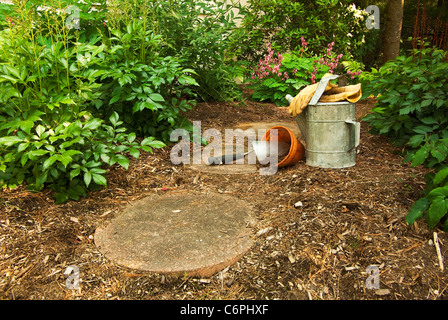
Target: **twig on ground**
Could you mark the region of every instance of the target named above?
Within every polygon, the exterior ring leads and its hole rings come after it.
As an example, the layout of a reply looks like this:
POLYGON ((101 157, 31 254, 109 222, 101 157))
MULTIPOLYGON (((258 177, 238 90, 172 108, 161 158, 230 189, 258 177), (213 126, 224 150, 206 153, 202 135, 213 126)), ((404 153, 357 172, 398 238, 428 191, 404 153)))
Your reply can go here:
POLYGON ((444 271, 443 259, 442 257, 440 248, 439 243, 438 236, 436 232, 433 233, 434 237, 434 245, 435 245, 438 258, 439 262, 439 266, 442 272, 443 271, 444 271))

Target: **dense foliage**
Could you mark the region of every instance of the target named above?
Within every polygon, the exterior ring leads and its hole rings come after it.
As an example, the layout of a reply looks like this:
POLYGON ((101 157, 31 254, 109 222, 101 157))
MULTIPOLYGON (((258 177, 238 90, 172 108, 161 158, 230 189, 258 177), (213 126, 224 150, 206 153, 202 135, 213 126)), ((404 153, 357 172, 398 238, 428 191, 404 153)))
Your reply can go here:
POLYGON ((104 44, 96 44, 92 41, 80 42, 80 32, 72 32, 66 25, 68 14, 60 8, 59 14, 51 14, 50 9, 44 10, 35 6, 19 6, 15 8, 17 15, 9 20, 9 26, 0 32, 0 41, 2 45, 0 53, 0 182, 3 187, 14 187, 26 181, 30 190, 40 190, 46 186, 56 191, 56 199, 61 202, 85 195, 88 190, 107 185, 106 177, 107 167, 116 163, 127 169, 129 164, 126 153, 138 158, 140 150, 152 151, 152 147, 160 147, 165 145, 153 137, 148 137, 139 142, 136 141, 136 134, 132 132, 126 134, 126 129, 115 111, 106 118, 100 118, 88 110, 89 102, 99 99, 102 85, 101 78, 109 72, 104 64, 106 49, 104 44))
POLYGON ((434 170, 426 176, 426 188, 422 198, 415 203, 405 220, 410 224, 423 216, 431 229, 440 222, 444 223, 444 229, 448 232, 448 101, 448 64, 446 52, 431 48, 426 48, 421 50, 413 50, 409 56, 400 56, 369 75, 364 90, 366 95, 373 94, 377 95, 378 102, 370 115, 365 118, 376 133, 387 135, 395 145, 406 146, 407 154, 404 162, 411 162, 412 166, 424 165, 434 170))
POLYGON ((25 182, 32 191, 47 187, 56 191, 56 199, 60 202, 84 196, 88 190, 107 185, 106 175, 109 167, 117 164, 127 169, 129 165, 129 156, 139 158, 141 150, 149 152, 168 143, 171 131, 177 128, 191 128, 191 124, 184 116, 184 112, 193 108, 197 100, 233 100, 241 93, 234 79, 243 73, 238 63, 231 58, 235 55, 225 51, 229 43, 236 40, 238 32, 230 32, 236 27, 233 11, 239 4, 227 4, 223 1, 146 1, 142 0, 104 1, 48 0, 44 1, 20 0, 11 5, 0 6, 0 39, 2 44, 0 54, 0 180, 2 187, 14 187, 25 182))
POLYGON ((301 37, 307 39, 310 54, 316 55, 331 42, 336 42, 335 51, 342 53, 348 59, 356 60, 360 62, 374 50, 378 41, 378 30, 373 29, 369 30, 366 26, 366 13, 353 5, 353 1, 327 0, 310 1, 312 0, 299 1, 276 0, 250 0, 246 15, 243 21, 243 27, 247 32, 247 36, 242 42, 242 50, 241 55, 246 59, 257 62, 261 57, 265 43, 271 43, 274 50, 281 52, 299 51, 302 44, 301 37))

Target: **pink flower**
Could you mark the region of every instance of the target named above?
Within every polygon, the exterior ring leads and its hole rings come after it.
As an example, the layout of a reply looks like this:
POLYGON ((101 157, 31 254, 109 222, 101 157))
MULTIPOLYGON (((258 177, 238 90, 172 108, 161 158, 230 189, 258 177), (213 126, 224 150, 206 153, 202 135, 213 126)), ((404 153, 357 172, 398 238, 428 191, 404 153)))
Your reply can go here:
POLYGON ((303 46, 302 50, 302 52, 304 48, 305 50, 307 46, 307 43, 304 38, 303 35, 301 38, 302 48, 303 46))

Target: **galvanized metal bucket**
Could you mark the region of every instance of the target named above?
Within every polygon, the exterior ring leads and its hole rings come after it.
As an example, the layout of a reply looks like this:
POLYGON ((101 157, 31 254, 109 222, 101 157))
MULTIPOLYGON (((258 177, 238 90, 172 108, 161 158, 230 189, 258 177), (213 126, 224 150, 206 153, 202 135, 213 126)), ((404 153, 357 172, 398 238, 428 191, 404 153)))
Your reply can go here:
POLYGON ((318 103, 312 106, 308 106, 301 114, 296 117, 297 122, 304 137, 306 144, 306 163, 311 166, 315 166, 325 168, 342 168, 354 166, 356 163, 356 147, 358 147, 360 140, 360 123, 356 122, 355 113, 355 104, 347 102, 335 102, 331 103, 318 103))
MULTIPOLYGON (((317 96, 315 95, 303 112, 296 117, 296 121, 300 129, 306 144, 305 149, 306 161, 307 165, 325 168, 344 168, 356 165, 356 149, 359 145, 360 141, 360 123, 356 121, 355 110, 355 104, 347 101, 324 103, 317 102, 321 94, 317 96)), ((329 79, 321 85, 326 87, 329 79)), ((286 98, 291 101, 291 96, 286 98)), ((318 89, 315 93, 319 94, 318 89)))

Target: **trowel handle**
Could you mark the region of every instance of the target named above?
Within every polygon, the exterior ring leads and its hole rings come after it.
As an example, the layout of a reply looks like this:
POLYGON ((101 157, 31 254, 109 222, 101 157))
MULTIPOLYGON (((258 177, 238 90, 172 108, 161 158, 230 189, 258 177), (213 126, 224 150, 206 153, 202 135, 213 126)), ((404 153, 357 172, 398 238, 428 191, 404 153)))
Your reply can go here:
POLYGON ((208 160, 208 164, 211 165, 228 164, 232 163, 237 160, 243 158, 247 154, 245 153, 234 153, 236 154, 225 155, 214 157, 209 157, 208 160))
POLYGON ((287 94, 285 98, 286 98, 287 101, 291 103, 294 98, 294 97, 289 94, 287 94))

